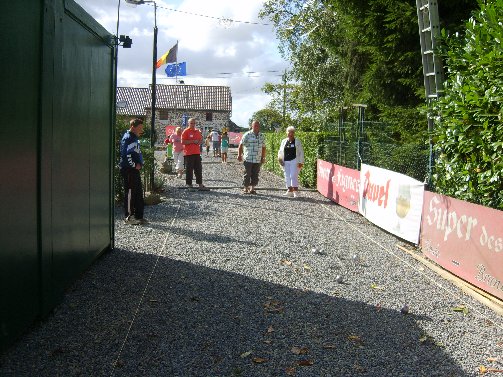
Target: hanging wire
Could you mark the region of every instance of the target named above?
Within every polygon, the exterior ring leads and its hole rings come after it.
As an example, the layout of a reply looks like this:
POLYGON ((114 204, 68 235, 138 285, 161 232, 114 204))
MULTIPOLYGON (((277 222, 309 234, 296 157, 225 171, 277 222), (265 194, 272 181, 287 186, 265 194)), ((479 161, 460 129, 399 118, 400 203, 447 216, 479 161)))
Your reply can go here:
MULTIPOLYGON (((234 20, 229 18, 212 16, 185 11, 180 10, 166 7, 157 5, 157 8, 169 11, 181 13, 194 16, 217 20, 221 22, 229 24, 232 23, 239 23, 252 25, 267 26, 271 26, 271 24, 251 21, 234 20)), ((145 3, 146 5, 153 6, 151 3, 145 3)))

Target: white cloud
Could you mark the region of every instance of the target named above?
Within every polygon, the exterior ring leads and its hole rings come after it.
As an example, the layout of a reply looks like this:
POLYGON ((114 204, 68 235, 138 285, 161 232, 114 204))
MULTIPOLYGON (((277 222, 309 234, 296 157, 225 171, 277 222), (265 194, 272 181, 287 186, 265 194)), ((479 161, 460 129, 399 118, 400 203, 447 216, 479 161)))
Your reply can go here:
MULTIPOLYGON (((158 58, 179 40, 178 60, 187 62, 188 76, 184 78, 185 84, 204 85, 230 85, 233 98, 233 120, 244 127, 254 112, 266 106, 270 99, 259 90, 267 82, 279 82, 281 73, 288 64, 279 56, 276 39, 271 26, 223 22, 210 18, 191 15, 183 12, 195 13, 212 17, 220 17, 242 21, 265 22, 257 17, 263 3, 263 0, 249 0, 245 2, 230 0, 207 1, 203 0, 159 0, 157 14, 158 38, 158 58), (232 75, 222 75, 223 71, 232 75), (176 12, 168 9, 175 9, 181 12, 176 12), (250 75, 246 72, 257 72, 250 75)), ((129 35, 133 40, 132 49, 119 49, 118 70, 118 86, 148 87, 151 82, 153 42, 154 8, 149 3, 131 8, 122 0, 120 10, 120 25, 119 34, 129 35)), ((117 3, 100 0, 75 0, 109 31, 115 34, 117 18, 117 3)), ((174 84, 174 80, 166 77, 162 66, 157 72, 157 84, 174 84)))

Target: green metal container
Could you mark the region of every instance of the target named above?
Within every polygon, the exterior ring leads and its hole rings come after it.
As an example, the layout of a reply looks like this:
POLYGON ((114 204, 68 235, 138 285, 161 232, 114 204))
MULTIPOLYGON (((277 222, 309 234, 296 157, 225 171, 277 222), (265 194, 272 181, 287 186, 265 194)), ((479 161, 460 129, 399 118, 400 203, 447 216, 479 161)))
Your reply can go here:
POLYGON ((0 36, 3 57, 0 64, 3 88, 0 106, 3 118, 2 133, 2 157, 4 174, 1 187, 3 208, 1 217, 2 243, 0 250, 0 349, 4 349, 35 320, 49 313, 60 300, 66 287, 104 251, 111 247, 113 234, 112 167, 112 142, 114 114, 114 48, 110 33, 104 29, 79 6, 71 0, 19 0, 6 3, 0 15, 3 30, 0 36))

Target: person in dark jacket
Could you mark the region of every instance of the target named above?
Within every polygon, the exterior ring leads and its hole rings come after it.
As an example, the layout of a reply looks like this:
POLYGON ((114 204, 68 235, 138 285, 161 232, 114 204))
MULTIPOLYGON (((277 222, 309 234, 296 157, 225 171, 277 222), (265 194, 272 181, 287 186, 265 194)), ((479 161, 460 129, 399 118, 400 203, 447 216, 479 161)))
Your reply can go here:
POLYGON ((125 223, 132 225, 144 224, 148 221, 143 217, 144 211, 143 190, 140 173, 144 163, 140 147, 139 137, 143 134, 143 121, 137 118, 130 121, 130 129, 124 133, 120 143, 120 159, 119 163, 121 175, 123 179, 124 193, 124 201, 125 223))

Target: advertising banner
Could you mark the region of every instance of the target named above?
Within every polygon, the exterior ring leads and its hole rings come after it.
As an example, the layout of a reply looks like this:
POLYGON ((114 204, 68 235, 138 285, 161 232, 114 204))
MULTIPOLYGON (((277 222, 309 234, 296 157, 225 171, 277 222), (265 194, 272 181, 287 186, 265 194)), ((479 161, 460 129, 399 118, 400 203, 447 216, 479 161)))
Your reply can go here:
POLYGON ((228 132, 229 140, 229 144, 232 145, 239 145, 240 141, 241 141, 242 135, 241 133, 232 132, 228 132))
POLYGON ((169 125, 165 127, 165 128, 166 137, 168 137, 175 133, 175 129, 178 127, 173 125, 169 125))
POLYGON ((403 239, 418 245, 419 239, 423 203, 424 187, 423 183, 405 175, 388 170, 368 165, 362 164, 360 173, 359 210, 361 214, 373 223, 387 231, 403 239))
POLYGON ((324 196, 342 206, 353 211, 358 212, 359 208, 358 209, 360 181, 360 172, 356 170, 337 165, 318 159, 317 162, 317 190, 324 196))
POLYGON ((503 212, 471 203, 426 191, 423 212, 421 239, 421 246, 424 254, 454 274, 499 298, 503 300, 503 212))

